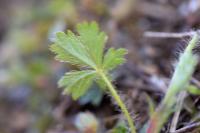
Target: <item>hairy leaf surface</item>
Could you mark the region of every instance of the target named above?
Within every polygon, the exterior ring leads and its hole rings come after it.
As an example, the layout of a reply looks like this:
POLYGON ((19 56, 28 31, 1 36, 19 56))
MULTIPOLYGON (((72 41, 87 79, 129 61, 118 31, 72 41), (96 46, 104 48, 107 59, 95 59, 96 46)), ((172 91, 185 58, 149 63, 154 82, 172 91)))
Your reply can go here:
POLYGON ((124 56, 127 52, 128 51, 122 48, 118 49, 110 48, 107 52, 104 57, 103 66, 104 69, 107 70, 111 70, 115 68, 119 65, 123 64, 125 61, 124 56))
POLYGON ((72 96, 75 100, 76 99, 85 94, 85 93, 89 88, 91 85, 93 81, 95 76, 96 76, 96 72, 92 70, 85 70, 81 71, 75 71, 67 73, 60 79, 58 83, 59 85, 59 87, 65 87, 65 89, 63 93, 66 94, 72 94, 72 96))
POLYGON ((50 46, 50 50, 56 54, 56 59, 62 62, 67 62, 70 64, 76 65, 81 68, 88 68, 89 70, 74 71, 67 73, 58 81, 59 87, 65 87, 64 93, 71 94, 74 99, 76 99, 84 95, 87 91, 93 82, 94 80, 98 84, 103 88, 106 86, 99 73, 100 72, 105 72, 106 77, 109 75, 108 71, 112 70, 125 61, 124 56, 127 52, 125 49, 116 49, 112 48, 107 51, 104 57, 104 49, 107 38, 106 34, 100 31, 97 23, 93 22, 89 23, 85 22, 77 25, 77 31, 78 35, 76 35, 69 30, 66 35, 64 32, 58 32, 57 34, 55 43, 50 46))
POLYGON ((85 22, 81 24, 78 24, 77 29, 80 36, 79 37, 82 43, 87 47, 88 51, 88 52, 93 60, 96 64, 98 66, 100 66, 102 63, 103 52, 106 40, 107 40, 107 37, 104 32, 100 32, 97 23, 94 22, 90 23, 85 22))
POLYGON ((94 62, 90 59, 89 54, 88 54, 86 49, 79 39, 70 31, 68 31, 67 35, 63 32, 58 32, 55 44, 52 45, 52 51, 58 54, 58 55, 63 57, 64 51, 65 53, 65 58, 68 59, 63 61, 67 61, 73 64, 79 63, 77 64, 83 66, 87 65, 91 67, 95 67, 95 66, 94 62), (56 50, 55 48, 56 46, 56 50), (69 58, 66 58, 67 57, 69 58), (71 60, 68 60, 69 59, 71 60))

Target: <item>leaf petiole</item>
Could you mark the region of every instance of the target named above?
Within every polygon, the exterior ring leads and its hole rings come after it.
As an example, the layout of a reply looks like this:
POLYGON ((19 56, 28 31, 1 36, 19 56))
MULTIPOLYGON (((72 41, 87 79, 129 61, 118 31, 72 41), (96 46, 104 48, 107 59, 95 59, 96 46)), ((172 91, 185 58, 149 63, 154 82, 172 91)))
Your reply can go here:
POLYGON ((113 97, 121 109, 125 116, 130 127, 131 131, 131 133, 136 133, 136 129, 133 123, 133 121, 126 107, 122 101, 120 97, 117 93, 110 81, 107 77, 102 71, 98 71, 99 73, 99 74, 107 85, 110 92, 113 97))

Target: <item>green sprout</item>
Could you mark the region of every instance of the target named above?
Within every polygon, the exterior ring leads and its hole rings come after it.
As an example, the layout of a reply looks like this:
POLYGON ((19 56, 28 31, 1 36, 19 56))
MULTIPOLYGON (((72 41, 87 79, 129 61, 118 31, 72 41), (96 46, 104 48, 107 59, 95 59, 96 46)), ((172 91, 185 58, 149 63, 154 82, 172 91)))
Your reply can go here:
POLYGON ((124 56, 127 52, 127 50, 121 48, 117 49, 111 48, 104 54, 104 49, 107 38, 106 34, 104 32, 100 32, 98 25, 94 22, 89 23, 85 22, 84 23, 78 24, 76 28, 79 35, 75 35, 73 32, 69 31, 67 33, 61 32, 57 33, 56 39, 55 43, 51 45, 50 50, 56 54, 56 59, 62 62, 66 62, 77 66, 81 69, 78 71, 72 71, 67 73, 58 81, 59 87, 63 87, 65 88, 63 92, 65 94, 71 94, 73 99, 77 100, 77 99, 86 94, 93 82, 95 82, 101 86, 106 86, 113 97, 124 114, 127 120, 130 127, 131 133, 135 133, 136 131, 133 121, 127 109, 114 87, 110 79, 109 73, 115 68, 121 64, 125 62, 124 56))
MULTIPOLYGON (((151 118, 149 123, 149 127, 147 129, 147 133, 159 133, 162 127, 170 115, 172 113, 173 113, 175 105, 176 105, 176 99, 178 94, 183 91, 187 91, 188 89, 189 83, 196 66, 198 62, 198 56, 193 53, 193 50, 196 46, 199 40, 199 36, 198 33, 195 33, 185 50, 180 56, 179 62, 178 63, 176 67, 168 89, 166 94, 161 104, 153 114, 151 118)), ((195 91, 195 89, 193 86, 193 91, 195 91)))

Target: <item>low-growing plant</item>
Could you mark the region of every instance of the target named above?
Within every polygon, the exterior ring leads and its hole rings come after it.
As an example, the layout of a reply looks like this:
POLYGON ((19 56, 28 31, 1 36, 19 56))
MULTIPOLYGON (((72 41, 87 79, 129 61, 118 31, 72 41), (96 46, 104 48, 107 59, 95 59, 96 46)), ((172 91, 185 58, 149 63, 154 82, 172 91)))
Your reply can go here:
POLYGON ((66 62, 78 66, 81 70, 68 72, 58 81, 59 87, 65 87, 63 94, 71 94, 75 100, 86 94, 93 82, 95 82, 101 86, 106 92, 107 89, 105 88, 107 85, 108 90, 119 106, 124 114, 130 127, 131 133, 135 133, 136 132, 134 124, 132 119, 125 105, 120 98, 111 81, 110 77, 110 72, 119 65, 125 62, 124 56, 127 52, 127 50, 121 48, 117 49, 112 48, 108 49, 104 55, 104 49, 107 38, 106 34, 104 32, 100 32, 98 25, 94 22, 89 23, 85 22, 77 25, 77 30, 78 34, 76 36, 73 32, 69 31, 65 34, 64 32, 58 32, 57 34, 55 43, 51 45, 50 50, 56 54, 56 59, 62 62, 66 62))
MULTIPOLYGON (((69 30, 66 35, 64 32, 57 32, 56 37, 55 43, 50 46, 50 50, 56 54, 56 59, 62 62, 66 62, 70 64, 75 65, 79 68, 79 70, 68 72, 59 80, 58 85, 65 88, 63 92, 65 94, 70 94, 75 101, 87 93, 93 83, 96 82, 104 91, 108 90, 124 114, 130 128, 131 133, 137 133, 132 119, 125 105, 118 94, 112 83, 110 72, 115 68, 125 62, 124 56, 128 51, 122 48, 117 49, 111 48, 104 52, 104 49, 107 38, 106 34, 104 32, 100 32, 99 27, 95 21, 90 23, 84 22, 85 23, 78 24, 76 28, 78 34, 75 34, 69 30)), ((169 87, 163 100, 156 110, 152 113, 151 118, 148 124, 146 133, 159 133, 162 127, 169 117, 175 110, 176 103, 176 99, 177 95, 181 92, 186 91, 193 94, 200 94, 200 91, 194 86, 189 83, 196 66, 198 62, 198 57, 193 51, 199 41, 199 37, 198 33, 195 33, 185 50, 180 56, 179 60, 175 68, 175 71, 171 80, 169 87)), ((114 132, 120 130, 117 128, 115 128, 114 132)), ((123 132, 127 132, 124 129, 120 128, 123 132)))
POLYGON ((188 87, 189 89, 189 91, 187 92, 197 93, 198 95, 199 91, 193 86, 189 85, 190 80, 197 64, 198 62, 198 56, 195 54, 194 54, 193 50, 196 46, 199 40, 199 36, 197 32, 192 38, 185 50, 180 56, 180 58, 177 65, 176 66, 175 71, 171 80, 169 87, 165 96, 162 102, 155 112, 153 113, 149 123, 149 125, 147 129, 147 133, 159 133, 162 127, 167 120, 171 113, 176 110, 175 109, 177 96, 180 92, 187 91, 188 87))

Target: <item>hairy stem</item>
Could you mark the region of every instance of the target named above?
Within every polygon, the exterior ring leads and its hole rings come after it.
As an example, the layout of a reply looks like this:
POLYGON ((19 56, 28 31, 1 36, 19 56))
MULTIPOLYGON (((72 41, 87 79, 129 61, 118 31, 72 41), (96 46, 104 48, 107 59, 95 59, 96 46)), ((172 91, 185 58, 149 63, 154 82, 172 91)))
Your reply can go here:
POLYGON ((107 77, 103 72, 98 73, 100 74, 102 78, 105 82, 107 85, 110 92, 114 98, 118 105, 121 109, 125 116, 127 120, 131 130, 131 133, 136 133, 136 130, 132 119, 126 107, 122 101, 120 97, 117 93, 113 86, 107 77))
POLYGON ((165 123, 174 110, 174 106, 176 105, 177 95, 181 92, 186 90, 193 73, 198 62, 198 58, 193 52, 193 50, 197 44, 199 40, 199 35, 196 33, 192 38, 185 50, 183 54, 181 54, 179 61, 177 65, 174 73, 172 78, 167 92, 161 104, 154 113, 151 118, 149 123, 149 127, 147 129, 147 133, 159 133, 162 127, 165 123))

